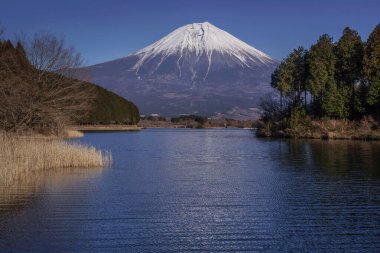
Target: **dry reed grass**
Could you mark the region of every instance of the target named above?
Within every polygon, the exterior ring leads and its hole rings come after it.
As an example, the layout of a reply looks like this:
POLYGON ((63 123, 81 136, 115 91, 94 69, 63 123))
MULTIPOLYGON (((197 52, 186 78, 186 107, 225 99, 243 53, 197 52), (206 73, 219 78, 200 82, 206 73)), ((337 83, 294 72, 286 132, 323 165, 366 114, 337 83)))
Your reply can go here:
POLYGON ((26 171, 37 171, 61 168, 80 168, 103 167, 110 165, 112 158, 109 153, 100 151, 92 147, 73 143, 69 143, 58 139, 45 139, 29 137, 22 137, 4 133, 0 133, 0 183, 4 185, 10 183, 20 175, 26 171))
POLYGON ((66 138, 80 138, 84 136, 84 133, 80 131, 76 130, 68 129, 69 130, 65 130, 64 135, 63 137, 66 138))

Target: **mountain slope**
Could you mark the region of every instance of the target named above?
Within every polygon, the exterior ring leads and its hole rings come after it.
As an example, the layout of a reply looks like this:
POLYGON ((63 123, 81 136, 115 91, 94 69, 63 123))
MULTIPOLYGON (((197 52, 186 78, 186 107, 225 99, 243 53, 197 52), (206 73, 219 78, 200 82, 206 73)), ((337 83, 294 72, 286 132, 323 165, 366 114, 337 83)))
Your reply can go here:
POLYGON ((142 113, 159 113, 164 115, 189 114, 198 114, 213 115, 217 113, 223 113, 238 108, 246 109, 257 105, 260 97, 264 94, 272 91, 269 83, 271 74, 278 62, 262 52, 252 47, 226 32, 207 22, 186 25, 177 29, 158 41, 124 58, 88 67, 95 82, 127 98, 134 98, 142 113))

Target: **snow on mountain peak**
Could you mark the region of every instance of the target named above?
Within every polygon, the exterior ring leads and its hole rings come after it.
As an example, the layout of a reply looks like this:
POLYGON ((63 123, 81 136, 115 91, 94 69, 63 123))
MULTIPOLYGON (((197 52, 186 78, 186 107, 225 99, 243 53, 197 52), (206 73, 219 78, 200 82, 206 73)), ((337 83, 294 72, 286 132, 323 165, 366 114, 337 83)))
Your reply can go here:
POLYGON ((204 22, 202 23, 195 23, 182 26, 156 42, 134 53, 136 55, 140 58, 133 68, 136 72, 147 61, 159 55, 163 57, 162 61, 169 56, 175 54, 182 56, 185 51, 194 53, 198 56, 205 54, 208 58, 210 67, 212 60, 212 53, 218 53, 231 56, 241 65, 247 67, 251 67, 257 64, 271 64, 275 62, 271 57, 222 30, 208 22, 204 22))

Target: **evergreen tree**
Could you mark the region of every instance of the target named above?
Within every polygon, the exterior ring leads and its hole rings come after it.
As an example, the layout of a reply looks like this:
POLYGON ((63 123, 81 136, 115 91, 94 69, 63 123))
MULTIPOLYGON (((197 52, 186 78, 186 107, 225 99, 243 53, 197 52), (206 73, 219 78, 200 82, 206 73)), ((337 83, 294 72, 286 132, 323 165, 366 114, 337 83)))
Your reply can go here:
POLYGON ((380 23, 370 35, 365 46, 357 32, 347 27, 343 30, 343 35, 335 45, 331 36, 325 34, 319 37, 318 41, 307 51, 301 47, 296 49, 286 57, 276 70, 272 76, 272 86, 280 91, 282 96, 286 96, 291 103, 290 112, 300 110, 306 113, 301 107, 303 100, 306 102, 307 94, 312 95, 312 111, 309 112, 311 116, 326 116, 336 118, 359 118, 364 115, 375 114, 380 122, 380 23), (302 92, 304 96, 302 99, 302 92))
POLYGON ((346 107, 349 107, 351 118, 361 116, 361 113, 363 101, 360 101, 361 97, 358 85, 362 75, 362 66, 364 51, 364 46, 361 38, 356 31, 346 27, 343 32, 342 36, 335 47, 336 62, 335 75, 336 82, 340 93, 346 101, 347 103, 346 107))
POLYGON ((380 24, 375 27, 375 28, 370 35, 367 41, 365 48, 365 50, 363 62, 364 66, 363 71, 365 75, 365 76, 368 81, 376 77, 380 72, 380 24))
POLYGON ((290 98, 293 105, 300 105, 302 101, 301 95, 305 90, 305 55, 306 51, 301 46, 292 52, 280 65, 275 71, 272 77, 272 87, 277 88, 280 92, 282 96, 286 96, 290 98))
POLYGON ((332 39, 329 35, 325 34, 319 37, 319 39, 316 44, 312 45, 307 56, 308 73, 307 82, 307 87, 313 97, 315 108, 317 114, 323 114, 322 107, 323 102, 326 91, 329 86, 336 85, 334 76, 335 74, 335 68, 336 58, 334 52, 334 44, 332 39))
POLYGON ((376 115, 377 121, 380 121, 380 76, 380 24, 375 27, 375 28, 370 35, 366 44, 363 63, 364 65, 363 71, 365 75, 365 79, 368 85, 367 90, 367 104, 376 108, 376 115))
POLYGON ((326 94, 324 100, 322 104, 322 108, 326 116, 336 118, 345 118, 349 116, 349 113, 347 105, 347 100, 343 94, 339 91, 338 87, 334 84, 328 86, 326 90, 326 94))
MULTIPOLYGON (((301 105, 302 101, 302 93, 306 93, 306 66, 305 59, 306 51, 303 47, 299 47, 293 51, 290 55, 289 58, 291 69, 291 74, 293 77, 292 89, 294 90, 295 95, 295 99, 294 103, 297 105, 301 105)), ((306 99, 306 94, 305 96, 305 101, 306 99)))
POLYGON ((364 46, 361 38, 356 31, 352 30, 348 27, 346 27, 343 32, 343 35, 338 42, 335 48, 336 62, 335 72, 336 74, 336 80, 338 87, 347 86, 354 88, 355 83, 359 81, 361 77, 363 56, 364 52, 364 46))
POLYGON ((367 96, 367 103, 371 106, 375 106, 376 110, 376 115, 377 121, 380 121, 380 71, 375 78, 374 76, 369 83, 368 87, 367 96))
POLYGON ((364 115, 364 114, 366 111, 366 101, 367 91, 367 87, 364 82, 360 82, 358 86, 356 87, 355 88, 354 93, 351 100, 351 108, 350 116, 353 118, 359 118, 364 115))
POLYGON ((272 75, 271 78, 271 86, 276 89, 280 92, 280 100, 281 98, 280 104, 281 108, 283 106, 282 99, 283 101, 283 97, 288 95, 290 91, 290 86, 288 81, 286 80, 290 78, 287 76, 286 69, 286 63, 284 60, 276 69, 272 75))

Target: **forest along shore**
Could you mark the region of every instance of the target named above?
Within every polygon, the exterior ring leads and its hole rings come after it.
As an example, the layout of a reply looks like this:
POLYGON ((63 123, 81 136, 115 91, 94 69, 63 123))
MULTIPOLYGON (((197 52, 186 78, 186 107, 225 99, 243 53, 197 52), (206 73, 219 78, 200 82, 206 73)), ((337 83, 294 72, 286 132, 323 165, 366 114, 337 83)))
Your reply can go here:
POLYGON ((271 85, 278 91, 278 97, 272 96, 262 101, 261 106, 264 112, 263 116, 257 125, 258 127, 257 136, 274 137, 306 138, 342 139, 380 140, 380 24, 375 27, 365 43, 356 31, 346 27, 340 39, 335 42, 332 37, 326 34, 320 36, 317 42, 308 49, 300 47, 292 51, 281 63, 272 75, 271 85))
POLYGON ((338 120, 312 120, 305 118, 302 123, 297 124, 290 127, 281 122, 258 122, 259 126, 255 134, 259 137, 291 138, 302 139, 331 139, 354 140, 380 140, 380 131, 378 131, 377 123, 371 118, 365 118, 360 121, 338 120))
POLYGON ((152 116, 142 117, 139 122, 137 126, 144 128, 198 128, 196 129, 205 128, 252 128, 254 121, 252 120, 240 120, 224 118, 211 118, 203 116, 197 115, 180 115, 182 116, 172 117, 172 118, 160 116, 152 116))

